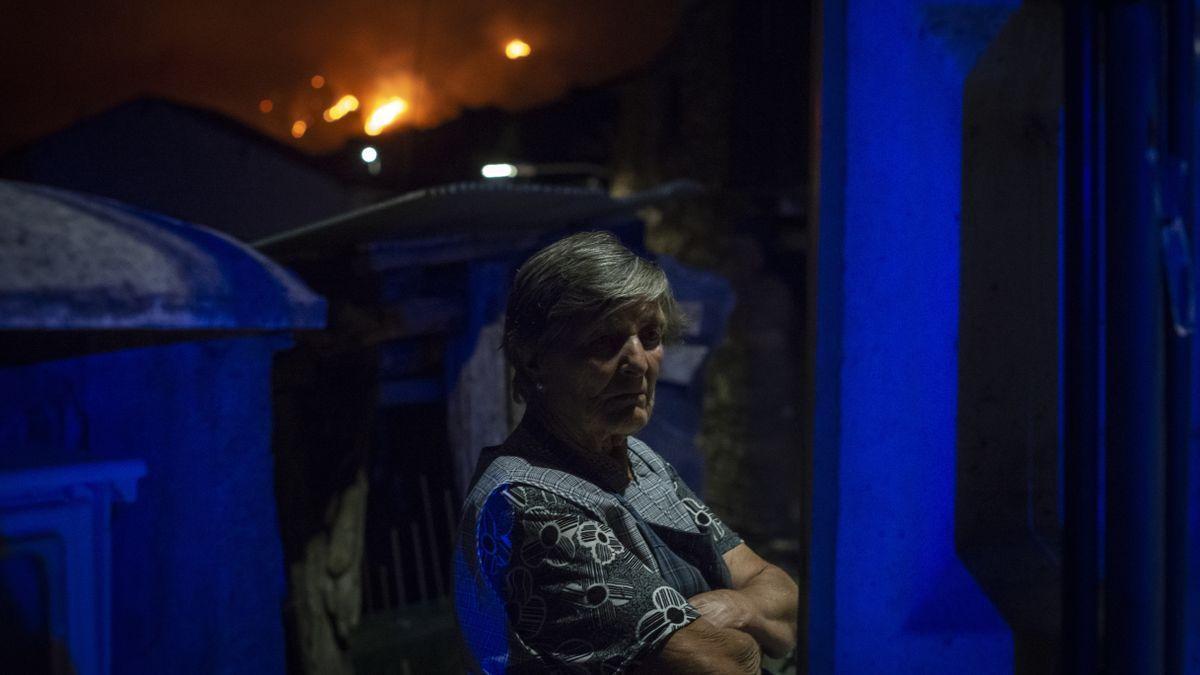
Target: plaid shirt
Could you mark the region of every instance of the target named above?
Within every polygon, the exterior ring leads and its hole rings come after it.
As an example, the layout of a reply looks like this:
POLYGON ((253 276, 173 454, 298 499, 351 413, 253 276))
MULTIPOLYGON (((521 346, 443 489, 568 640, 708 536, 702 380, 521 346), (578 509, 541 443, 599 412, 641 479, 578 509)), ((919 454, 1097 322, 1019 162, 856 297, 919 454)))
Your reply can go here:
POLYGON ((700 616, 685 599, 698 592, 729 586, 729 573, 721 556, 741 542, 680 479, 672 467, 638 439, 628 438, 632 482, 622 467, 610 458, 582 456, 531 423, 523 423, 501 447, 485 449, 464 509, 455 559, 455 591, 458 620, 474 662, 472 669, 490 673, 552 672, 619 673, 662 645, 671 634, 700 616))

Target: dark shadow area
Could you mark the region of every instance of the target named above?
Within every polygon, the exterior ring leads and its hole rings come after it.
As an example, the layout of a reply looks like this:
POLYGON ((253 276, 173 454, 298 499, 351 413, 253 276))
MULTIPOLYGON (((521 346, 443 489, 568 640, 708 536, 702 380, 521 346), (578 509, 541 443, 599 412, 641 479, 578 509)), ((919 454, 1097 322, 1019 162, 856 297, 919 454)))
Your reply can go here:
POLYGON ((1026 3, 1016 11, 967 77, 964 96, 961 243, 961 274, 958 361, 957 478, 955 509, 956 546, 960 557, 1013 631, 1015 671, 1022 674, 1057 672, 1059 655, 1061 536, 1058 415, 1059 383, 1058 305, 1059 159, 1059 113, 1062 102, 1061 9, 1049 3, 1026 3))

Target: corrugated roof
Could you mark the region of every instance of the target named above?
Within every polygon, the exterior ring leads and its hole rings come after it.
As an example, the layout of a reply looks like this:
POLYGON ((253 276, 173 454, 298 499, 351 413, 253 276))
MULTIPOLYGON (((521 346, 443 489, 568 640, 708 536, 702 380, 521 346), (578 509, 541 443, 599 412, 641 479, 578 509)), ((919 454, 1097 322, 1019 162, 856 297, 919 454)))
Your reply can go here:
POLYGON ((459 183, 415 191, 402 196, 253 242, 253 246, 272 256, 286 257, 297 253, 345 248, 386 240, 411 239, 459 233, 529 233, 631 212, 641 207, 699 194, 703 189, 693 181, 676 181, 624 197, 615 198, 600 189, 503 182, 459 183))

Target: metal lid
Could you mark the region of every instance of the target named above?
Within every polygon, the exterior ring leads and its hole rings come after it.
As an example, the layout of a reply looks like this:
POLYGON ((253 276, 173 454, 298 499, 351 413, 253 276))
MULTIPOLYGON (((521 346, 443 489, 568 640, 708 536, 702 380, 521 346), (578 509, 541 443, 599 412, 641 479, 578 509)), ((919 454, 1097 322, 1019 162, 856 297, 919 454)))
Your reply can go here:
POLYGON ((111 201, 31 184, 0 180, 0 329, 41 330, 135 329, 166 330, 228 329, 239 330, 268 330, 324 327, 326 303, 289 272, 247 246, 217 232, 111 201))

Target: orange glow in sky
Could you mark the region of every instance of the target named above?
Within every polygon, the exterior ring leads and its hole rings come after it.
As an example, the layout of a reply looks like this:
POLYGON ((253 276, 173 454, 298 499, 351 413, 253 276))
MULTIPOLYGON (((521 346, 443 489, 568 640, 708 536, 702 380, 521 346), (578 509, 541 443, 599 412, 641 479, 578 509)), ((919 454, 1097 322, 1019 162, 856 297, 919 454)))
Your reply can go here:
POLYGON ((6 3, 0 11, 0 62, 5 83, 0 90, 21 92, 19 105, 0 105, 0 154, 138 98, 150 97, 215 112, 295 147, 322 154, 363 139, 368 115, 394 95, 408 101, 408 107, 382 134, 441 125, 467 110, 494 108, 515 112, 547 104, 577 89, 599 86, 645 65, 667 45, 676 31, 684 0, 589 0, 582 2, 547 2, 543 0, 457 0, 447 3, 404 1, 389 3, 363 0, 283 6, 239 0, 74 3, 51 0, 44 2, 6 3), (330 124, 322 116, 346 94, 357 96, 361 107, 330 124), (290 133, 297 119, 308 125, 300 140, 290 133))

